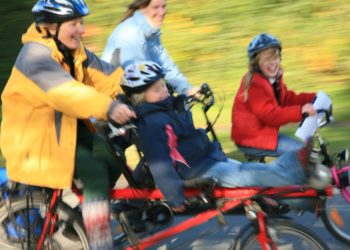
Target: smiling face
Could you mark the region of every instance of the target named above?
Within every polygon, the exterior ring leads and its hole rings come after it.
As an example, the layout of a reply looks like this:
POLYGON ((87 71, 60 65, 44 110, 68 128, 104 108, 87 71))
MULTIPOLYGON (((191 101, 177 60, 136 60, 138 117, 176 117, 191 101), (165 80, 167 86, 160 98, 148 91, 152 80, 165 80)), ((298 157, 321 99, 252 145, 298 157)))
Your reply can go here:
MULTIPOLYGON (((76 49, 80 48, 83 32, 84 34, 84 30, 83 19, 81 18, 77 18, 69 21, 63 22, 60 27, 58 35, 58 39, 68 48, 72 50, 76 50, 76 49)), ((50 28, 50 33, 54 35, 56 33, 56 29, 57 25, 56 24, 50 28)))
POLYGON ((166 0, 151 0, 150 4, 147 6, 141 9, 141 12, 144 14, 151 26, 155 27, 159 27, 162 25, 164 18, 166 14, 166 0))
POLYGON ((169 95, 168 89, 167 88, 165 84, 163 79, 160 79, 158 80, 144 92, 144 101, 150 103, 158 102, 166 99, 169 95))
POLYGON ((270 78, 275 78, 280 68, 281 59, 280 55, 280 51, 276 48, 272 48, 264 50, 258 54, 259 57, 258 64, 261 71, 265 77, 270 78))

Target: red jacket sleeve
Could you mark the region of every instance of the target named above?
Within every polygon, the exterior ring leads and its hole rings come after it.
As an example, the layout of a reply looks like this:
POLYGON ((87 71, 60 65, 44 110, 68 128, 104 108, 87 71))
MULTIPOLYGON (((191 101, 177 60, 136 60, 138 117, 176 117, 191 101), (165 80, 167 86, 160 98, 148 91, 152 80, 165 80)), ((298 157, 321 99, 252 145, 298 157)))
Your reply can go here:
POLYGON ((273 87, 271 85, 268 80, 259 75, 255 75, 252 80, 251 86, 249 90, 247 103, 252 112, 258 117, 260 121, 267 125, 272 126, 281 126, 289 123, 301 121, 301 106, 304 104, 312 101, 315 95, 316 94, 301 94, 297 95, 292 91, 289 92, 281 77, 280 84, 281 104, 278 103, 274 95, 273 87))

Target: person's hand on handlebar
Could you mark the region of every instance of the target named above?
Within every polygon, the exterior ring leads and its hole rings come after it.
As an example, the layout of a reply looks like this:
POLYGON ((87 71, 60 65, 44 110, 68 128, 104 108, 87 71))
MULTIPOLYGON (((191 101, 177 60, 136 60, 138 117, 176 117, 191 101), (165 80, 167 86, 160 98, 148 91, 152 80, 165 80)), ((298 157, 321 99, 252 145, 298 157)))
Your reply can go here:
POLYGON ((199 97, 201 93, 200 94, 201 87, 199 86, 195 86, 190 89, 189 90, 187 94, 187 96, 199 97))
POLYGON ((308 104, 303 105, 301 109, 301 113, 303 114, 307 114, 309 116, 317 115, 315 114, 317 113, 313 106, 314 105, 310 103, 306 103, 308 104))
POLYGON ((134 111, 127 105, 118 101, 114 100, 111 104, 108 113, 109 120, 110 119, 119 124, 123 124, 129 121, 130 119, 135 118, 136 118, 136 115, 134 111))

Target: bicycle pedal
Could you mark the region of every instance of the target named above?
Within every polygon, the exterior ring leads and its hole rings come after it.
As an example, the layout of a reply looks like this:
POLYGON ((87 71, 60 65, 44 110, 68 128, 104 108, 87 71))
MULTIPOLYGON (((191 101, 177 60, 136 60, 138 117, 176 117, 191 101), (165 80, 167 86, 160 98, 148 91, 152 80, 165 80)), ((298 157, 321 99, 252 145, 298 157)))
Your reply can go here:
POLYGON ((288 213, 291 209, 289 205, 287 204, 282 203, 274 199, 267 197, 262 197, 262 198, 258 200, 261 202, 258 202, 261 206, 264 211, 268 213, 279 214, 283 214, 288 213))
POLYGON ((121 212, 118 217, 119 219, 119 223, 120 223, 122 227, 126 237, 128 241, 131 246, 134 246, 139 244, 140 240, 138 236, 131 226, 129 222, 129 220, 125 212, 121 212))

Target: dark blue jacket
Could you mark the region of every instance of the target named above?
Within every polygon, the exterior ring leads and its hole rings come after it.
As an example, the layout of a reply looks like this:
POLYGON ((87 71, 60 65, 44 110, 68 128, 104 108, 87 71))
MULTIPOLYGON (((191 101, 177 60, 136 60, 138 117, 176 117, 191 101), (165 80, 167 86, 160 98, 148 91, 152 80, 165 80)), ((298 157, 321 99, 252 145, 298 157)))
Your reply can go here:
POLYGON ((143 153, 148 164, 156 185, 161 191, 169 203, 173 206, 180 206, 185 200, 183 192, 183 180, 193 178, 199 175, 212 166, 215 162, 226 160, 226 157, 219 147, 218 143, 211 143, 204 129, 196 129, 194 126, 191 112, 184 109, 179 110, 174 108, 178 106, 179 100, 183 100, 182 96, 176 98, 170 97, 163 101, 155 103, 142 103, 134 107, 138 117, 136 123, 140 137, 139 146, 143 153))

